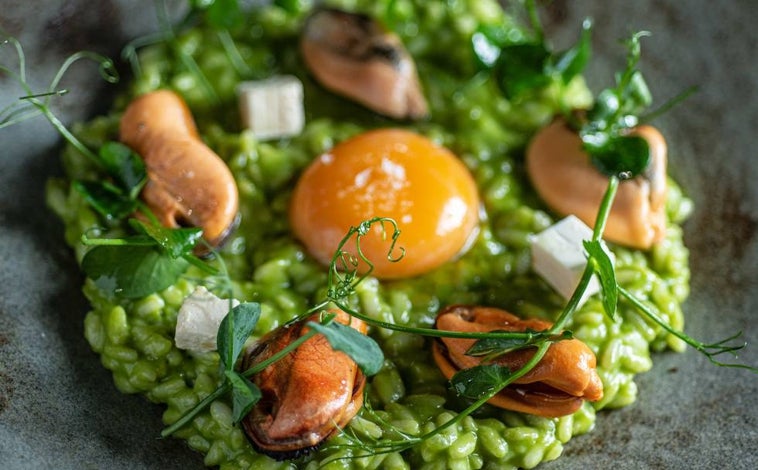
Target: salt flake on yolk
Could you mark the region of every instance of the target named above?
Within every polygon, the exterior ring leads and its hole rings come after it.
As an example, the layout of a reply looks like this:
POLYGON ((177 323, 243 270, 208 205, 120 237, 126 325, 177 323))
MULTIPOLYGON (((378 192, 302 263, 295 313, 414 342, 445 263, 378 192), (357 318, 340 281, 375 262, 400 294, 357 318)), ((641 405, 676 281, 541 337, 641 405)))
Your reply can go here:
MULTIPOLYGON (((380 278, 392 279, 416 276, 434 269, 455 257, 467 248, 477 232, 479 200, 476 184, 467 168, 452 152, 413 132, 396 129, 381 129, 364 133, 338 144, 329 152, 319 157, 304 171, 295 188, 290 207, 290 222, 296 237, 302 241, 312 256, 327 266, 342 238, 349 229, 373 217, 388 217, 394 219, 402 232, 397 244, 405 249, 405 256, 399 263, 388 260, 391 233, 383 237, 381 227, 377 226, 361 240, 361 251, 375 266, 372 274, 380 278)), ((355 254, 354 245, 344 248, 355 254)))

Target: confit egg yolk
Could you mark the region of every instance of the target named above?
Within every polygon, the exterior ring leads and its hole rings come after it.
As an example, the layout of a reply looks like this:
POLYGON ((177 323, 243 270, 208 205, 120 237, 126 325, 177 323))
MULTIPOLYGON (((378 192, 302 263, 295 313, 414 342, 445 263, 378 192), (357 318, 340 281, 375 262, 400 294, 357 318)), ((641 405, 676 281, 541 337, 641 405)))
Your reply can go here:
MULTIPOLYGON (((396 259, 402 246, 406 255, 397 263, 388 259, 391 244, 392 228, 385 224, 386 234, 377 223, 361 241, 361 251, 374 265, 373 275, 385 279, 405 278, 423 274, 443 264, 465 250, 476 236, 480 203, 475 182, 467 168, 452 152, 413 132, 396 129, 381 129, 366 132, 343 142, 319 157, 304 171, 295 188, 290 207, 290 222, 296 237, 302 241, 312 256, 325 265, 329 264, 340 242, 350 228, 374 217, 389 217, 396 221, 401 231, 396 247, 391 256, 396 259)), ((356 244, 350 240, 343 249, 356 255, 356 244)), ((358 266, 359 271, 365 271, 366 266, 358 266)))

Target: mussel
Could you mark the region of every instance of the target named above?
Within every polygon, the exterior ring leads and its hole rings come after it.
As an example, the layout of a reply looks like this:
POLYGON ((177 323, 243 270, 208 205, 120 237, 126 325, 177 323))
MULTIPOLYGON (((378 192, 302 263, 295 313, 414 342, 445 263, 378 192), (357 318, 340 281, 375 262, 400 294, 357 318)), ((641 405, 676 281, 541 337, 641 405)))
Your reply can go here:
MULTIPOLYGON (((286 460, 308 454, 350 422, 363 405, 363 391, 366 379, 354 361, 344 353, 333 350, 326 338, 319 334, 309 339, 285 357, 273 363, 251 378, 260 389, 263 396, 241 423, 248 438, 255 449, 278 460, 286 460)), ((306 319, 277 328, 262 338, 245 352, 242 367, 247 369, 269 358, 300 337, 308 331, 307 321, 318 321, 318 313, 306 319)), ((365 334, 367 329, 365 323, 341 311, 332 311, 337 315, 334 321, 347 325, 365 334)))
MULTIPOLYGON (((608 178, 594 167, 588 154, 584 151, 580 137, 562 118, 555 121, 537 133, 528 147, 526 157, 526 169, 536 191, 548 206, 560 215, 574 214, 590 227, 594 226, 600 204, 608 183, 608 178)), ((635 248, 648 249, 662 240, 666 234, 667 162, 667 147, 665 139, 657 129, 648 125, 641 125, 630 130, 628 135, 641 137, 648 143, 651 159, 649 166, 643 174, 620 184, 605 228, 604 237, 610 241, 635 248)))
MULTIPOLYGON (((501 408, 547 417, 556 417, 571 414, 580 408, 584 400, 597 401, 603 397, 603 385, 596 371, 596 357, 587 345, 575 338, 556 342, 550 346, 546 354, 534 368, 492 398, 489 403, 501 408)), ((462 332, 517 331, 542 331, 550 328, 551 323, 537 319, 522 319, 504 310, 489 307, 456 305, 448 307, 439 312, 436 321, 437 329, 462 332)), ((457 371, 481 364, 482 358, 465 354, 473 344, 475 339, 439 338, 433 344, 433 357, 444 376, 451 378, 457 371)), ((528 348, 511 352, 498 357, 494 362, 515 371, 525 365, 533 356, 535 348, 528 348)))
POLYGON ((316 11, 306 22, 301 38, 300 47, 304 62, 317 81, 327 89, 351 99, 378 113, 397 119, 419 119, 428 115, 428 106, 420 85, 414 60, 407 51, 398 36, 388 31, 372 18, 366 15, 347 12, 331 8, 324 8, 316 11))

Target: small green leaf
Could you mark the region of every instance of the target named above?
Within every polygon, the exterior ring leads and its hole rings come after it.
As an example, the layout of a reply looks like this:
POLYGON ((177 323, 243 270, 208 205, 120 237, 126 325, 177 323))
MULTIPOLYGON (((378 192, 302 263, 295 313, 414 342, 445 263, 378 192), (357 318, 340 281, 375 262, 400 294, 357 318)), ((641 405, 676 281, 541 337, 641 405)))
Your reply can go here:
POLYGON ((87 203, 108 220, 117 220, 127 216, 136 210, 136 202, 126 196, 116 187, 108 183, 104 182, 74 181, 72 185, 84 198, 87 203))
POLYGON ((591 55, 591 37, 592 21, 586 18, 582 24, 582 32, 581 37, 578 43, 558 56, 554 70, 561 75, 563 83, 566 84, 583 71, 590 59, 591 55))
MULTIPOLYGON (((483 356, 495 353, 505 353, 522 348, 529 345, 529 341, 523 338, 483 338, 478 340, 467 350, 465 354, 471 356, 483 356)), ((491 331, 494 333, 503 332, 505 331, 491 331)))
POLYGON ((610 136, 604 144, 599 146, 587 145, 585 140, 585 149, 591 157, 593 165, 601 172, 608 176, 615 176, 622 180, 631 179, 643 173, 649 165, 651 159, 649 146, 646 140, 638 136, 625 136, 610 136))
POLYGON ((260 304, 252 302, 242 303, 231 309, 221 322, 217 335, 217 344, 222 367, 228 371, 233 369, 245 343, 250 336, 256 325, 259 319, 261 310, 260 304))
POLYGON ((214 29, 232 29, 241 24, 243 19, 238 0, 214 0, 207 8, 207 16, 208 22, 214 29))
POLYGON ((596 241, 583 240, 584 247, 588 254, 594 270, 600 281, 603 305, 607 315, 612 319, 614 318, 617 306, 619 293, 613 262, 605 246, 601 241, 595 240, 596 241))
POLYGON ((262 394, 259 388, 248 379, 237 372, 233 370, 226 370, 225 374, 232 387, 231 391, 232 395, 232 401, 233 407, 232 412, 234 425, 239 423, 250 411, 253 407, 260 399, 262 394))
POLYGON ((353 328, 338 322, 333 321, 325 326, 315 322, 308 322, 308 326, 317 331, 325 336, 334 350, 341 351, 347 354, 355 362, 365 375, 370 376, 374 375, 380 371, 384 361, 384 356, 382 351, 373 339, 361 333, 353 328))
POLYGON ((542 43, 524 43, 510 45, 502 48, 498 61, 495 67, 497 82, 504 94, 509 100, 516 99, 528 92, 542 88, 550 84, 551 78, 546 72, 546 68, 551 55, 542 43))
POLYGON ((130 199, 136 199, 147 180, 147 176, 144 164, 142 158, 128 147, 118 142, 109 141, 99 148, 99 156, 109 174, 121 185, 130 199))
POLYGON ((136 219, 130 219, 130 224, 135 230, 148 236, 155 240, 172 258, 178 258, 191 253, 196 244, 202 237, 202 229, 198 228, 169 228, 158 225, 148 224, 136 219))
POLYGON ((96 246, 87 252, 82 261, 82 268, 86 275, 93 280, 98 287, 111 294, 124 298, 139 298, 164 289, 174 284, 188 266, 187 261, 170 257, 156 246, 121 246, 103 245, 96 246))
POLYGON ((509 41, 508 34, 514 30, 500 25, 487 24, 479 26, 472 36, 471 42, 473 53, 479 67, 483 69, 491 69, 496 63, 501 54, 501 50, 509 41))
POLYGON ((456 394, 463 397, 471 399, 478 399, 487 394, 500 387, 510 379, 511 373, 507 367, 495 364, 485 364, 462 370, 457 373, 452 377, 451 382, 452 387, 456 394))

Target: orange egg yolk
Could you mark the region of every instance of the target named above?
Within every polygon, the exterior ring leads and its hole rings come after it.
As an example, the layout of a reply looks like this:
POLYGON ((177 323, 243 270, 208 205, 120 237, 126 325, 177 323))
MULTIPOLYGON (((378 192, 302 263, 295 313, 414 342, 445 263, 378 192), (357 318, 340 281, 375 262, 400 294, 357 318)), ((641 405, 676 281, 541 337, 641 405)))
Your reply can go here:
MULTIPOLYGON (((351 227, 374 217, 389 217, 396 221, 401 231, 397 244, 405 250, 405 255, 398 263, 388 259, 392 232, 383 234, 380 224, 374 225, 371 232, 361 239, 361 251, 374 265, 373 275, 385 279, 405 278, 423 274, 450 260, 467 248, 475 236, 478 223, 479 199, 476 184, 467 168, 452 152, 413 132, 396 129, 381 129, 364 133, 343 142, 319 157, 304 171, 295 188, 290 208, 290 222, 296 236, 316 259, 325 265, 329 264, 340 242, 351 227)), ((355 242, 349 242, 343 249, 355 255, 355 242)), ((397 249, 391 255, 397 258, 397 249)))

